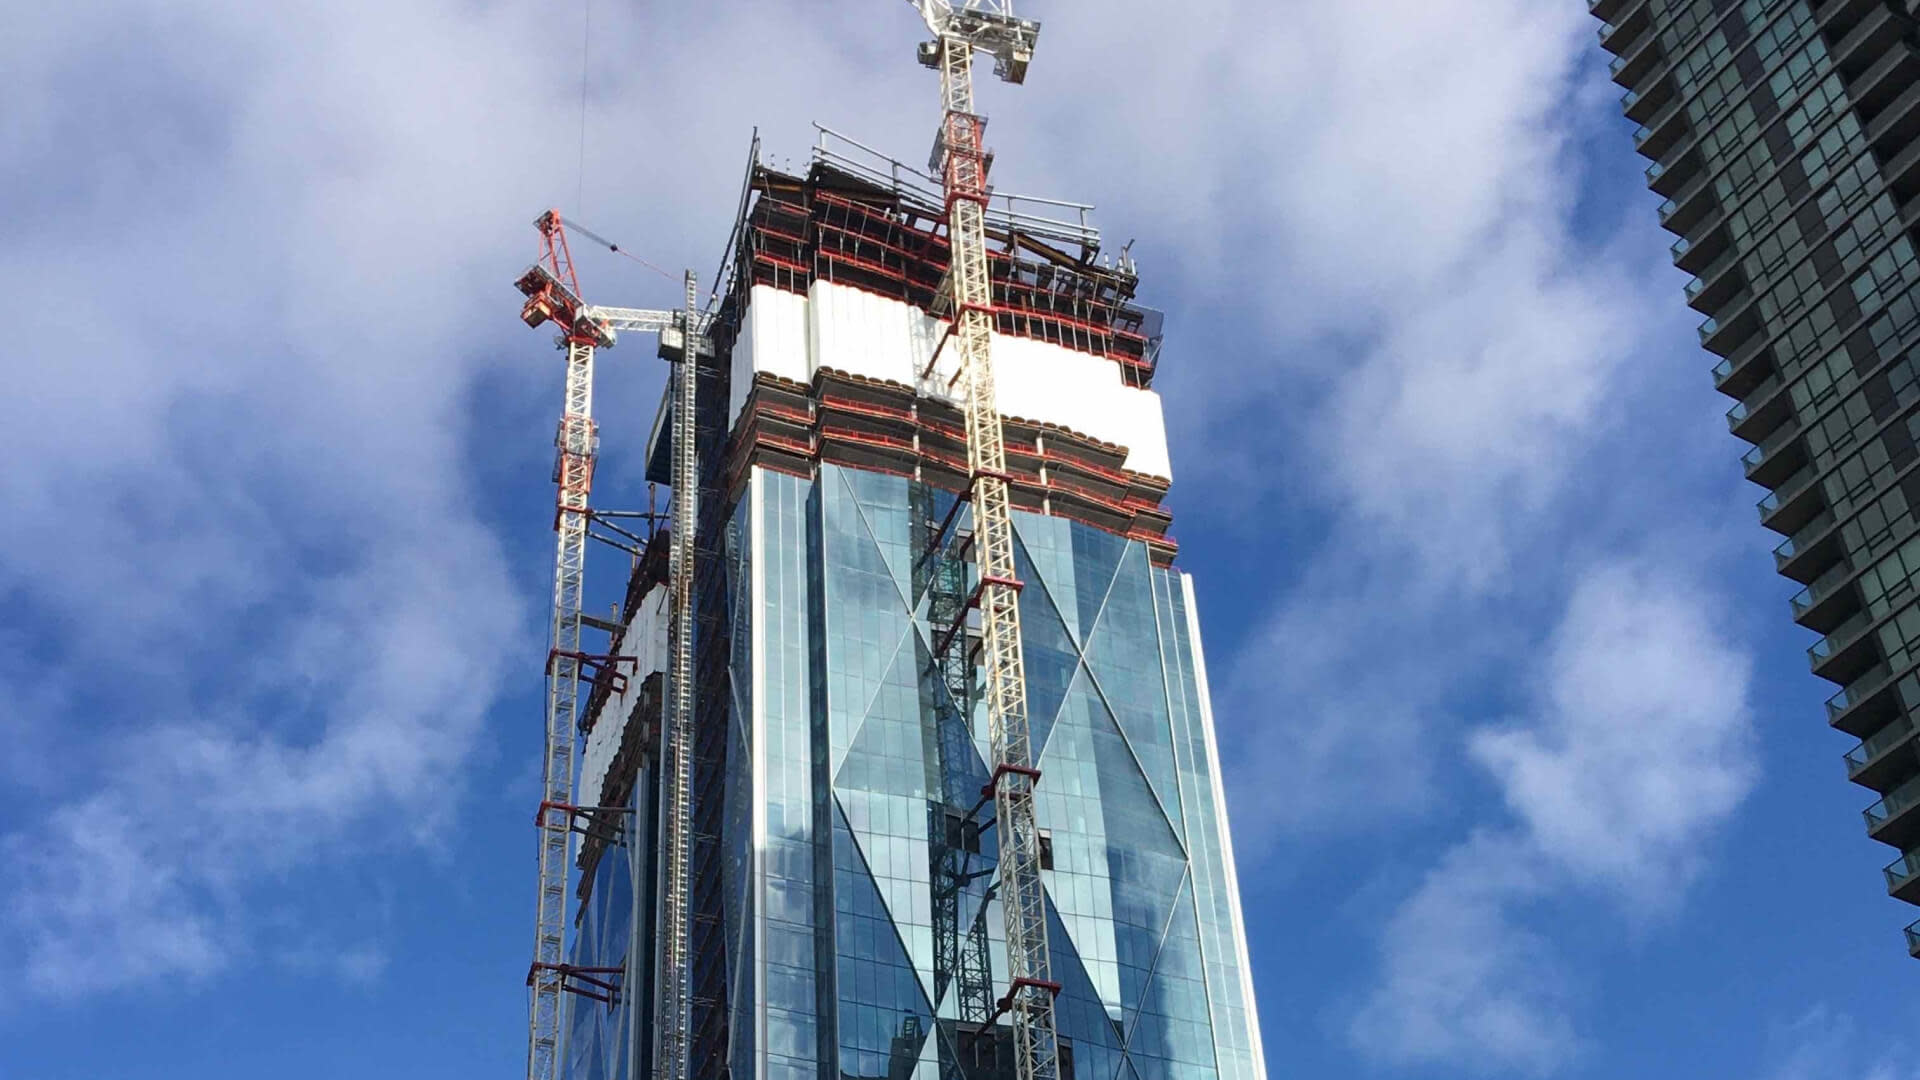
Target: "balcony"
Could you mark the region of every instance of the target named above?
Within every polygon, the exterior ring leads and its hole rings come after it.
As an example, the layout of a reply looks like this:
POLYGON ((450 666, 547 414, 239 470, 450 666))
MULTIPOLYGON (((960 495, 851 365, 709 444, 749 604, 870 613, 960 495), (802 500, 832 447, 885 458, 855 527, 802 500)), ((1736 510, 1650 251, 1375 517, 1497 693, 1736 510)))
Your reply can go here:
POLYGON ((1597 32, 1597 37, 1602 48, 1611 53, 1619 53, 1631 50, 1638 34, 1647 27, 1649 21, 1646 17, 1647 5, 1643 2, 1637 2, 1625 8, 1622 13, 1604 23, 1597 32))
POLYGON ((1693 140, 1688 140, 1672 148, 1659 160, 1649 165, 1645 172, 1648 188, 1665 197, 1671 197, 1682 191, 1698 172, 1696 157, 1692 156, 1693 140))
POLYGON ((1590 14, 1607 21, 1618 23, 1625 21, 1621 16, 1628 8, 1641 0, 1589 0, 1589 8, 1590 14))
POLYGON ((1910 196, 1920 191, 1920 141, 1916 141, 1894 156, 1883 170, 1889 187, 1901 196, 1910 196))
POLYGON ((1815 580, 1837 560, 1839 548, 1834 516, 1830 510, 1823 512, 1774 549, 1777 572, 1805 584, 1815 580), (1830 549, 1835 557, 1831 559, 1822 557, 1830 549))
POLYGON ((1621 100, 1623 115, 1636 123, 1643 123, 1660 112, 1674 96, 1672 79, 1657 78, 1624 93, 1621 100))
POLYGON ((1682 203, 1692 198, 1699 192, 1705 190, 1708 185, 1707 178, 1701 177, 1685 186, 1683 190, 1665 199, 1657 208, 1657 214, 1660 224, 1676 233, 1683 233, 1687 231, 1684 226, 1669 226, 1673 216, 1679 209, 1682 203))
MULTIPOLYGON (((1876 148, 1891 155, 1903 149, 1920 133, 1920 83, 1914 83, 1877 113, 1867 127, 1868 141, 1876 148)), ((1890 53, 1889 58, 1897 57, 1898 53, 1890 53)), ((1864 113, 1866 103, 1862 102, 1861 107, 1864 113)))
POLYGON ((1854 570, 1849 561, 1842 559, 1790 599, 1790 605, 1796 623, 1823 635, 1830 633, 1858 608, 1858 594, 1848 586, 1854 570))
POLYGON ((1642 124, 1634 133, 1635 150, 1649 159, 1659 160, 1688 129, 1684 120, 1684 100, 1675 100, 1667 105, 1656 117, 1642 124))
MULTIPOLYGON (((1891 896, 1909 903, 1920 903, 1920 851, 1906 852, 1883 869, 1888 891, 1891 896)), ((1909 942, 1913 941, 1913 927, 1908 927, 1909 942)))
MULTIPOLYGON (((1856 24, 1839 34, 1829 33, 1831 63, 1849 84, 1850 95, 1861 104, 1868 115, 1887 99, 1888 93, 1882 88, 1876 101, 1873 91, 1882 85, 1908 55, 1899 45, 1903 20, 1897 18, 1883 5, 1873 5, 1856 24)), ((1903 87, 1910 80, 1901 80, 1903 87)))
POLYGON ((1716 208, 1670 247, 1673 262, 1676 267, 1690 274, 1697 274, 1728 249, 1727 234, 1722 227, 1726 216, 1716 208))
POLYGON ((1787 419, 1790 412, 1782 380, 1776 375, 1764 380, 1727 411, 1726 420, 1729 432, 1749 442, 1756 442, 1763 438, 1763 433, 1772 430, 1787 419))
POLYGON ((1815 19, 1829 39, 1843 38, 1865 13, 1873 7, 1880 6, 1882 0, 1821 0, 1815 6, 1815 19))
POLYGON ((1797 422, 1791 418, 1770 433, 1741 457, 1748 480, 1777 491, 1806 463, 1806 454, 1798 439, 1801 429, 1797 422))
POLYGON ((1878 659, 1875 637, 1870 631, 1877 621, 1871 613, 1863 610, 1849 618, 1807 650, 1810 667, 1814 674, 1838 683, 1847 683, 1873 666, 1878 659))
POLYGON ((1733 356, 1759 327, 1759 320, 1754 310, 1752 292, 1743 290, 1725 302, 1724 307, 1732 312, 1724 318, 1718 316, 1710 317, 1699 325, 1697 332, 1701 345, 1710 351, 1722 356, 1733 356))
POLYGON ((1636 39, 1634 34, 1623 34, 1624 23, 1606 22, 1597 29, 1596 36, 1602 49, 1610 53, 1617 55, 1632 51, 1636 39))
POLYGON ((1920 759, 1916 758, 1913 745, 1914 725, 1909 715, 1901 714, 1844 755, 1850 781, 1883 793, 1903 781, 1920 769, 1920 759))
POLYGON ((1875 666, 1828 699, 1825 705, 1831 728, 1865 739, 1888 722, 1901 704, 1896 683, 1889 668, 1884 663, 1875 666))
POLYGON ((1685 286, 1687 304, 1703 314, 1724 308, 1731 296, 1746 285, 1744 274, 1740 272, 1738 254, 1730 249, 1723 253, 1708 267, 1685 286))
POLYGON ((1920 920, 1905 928, 1904 932, 1910 956, 1920 959, 1920 920))
POLYGON ((1824 487, 1819 484, 1820 474, 1813 465, 1806 465, 1755 503, 1760 522, 1766 528, 1786 536, 1794 535, 1825 506, 1824 487))
POLYGON ((1916 806, 1920 806, 1920 776, 1915 776, 1862 812, 1870 837, 1877 841, 1894 845, 1903 849, 1910 847, 1915 839, 1920 836, 1920 813, 1915 813, 1916 806))
POLYGON ((1639 38, 1623 53, 1615 57, 1609 64, 1609 74, 1614 82, 1624 88, 1630 87, 1640 82, 1663 57, 1656 41, 1657 34, 1646 34, 1639 38))
POLYGON ((1711 195, 1712 184, 1703 176, 1686 185, 1683 190, 1663 201, 1657 209, 1660 225, 1670 232, 1683 236, 1694 231, 1695 227, 1718 207, 1711 195))

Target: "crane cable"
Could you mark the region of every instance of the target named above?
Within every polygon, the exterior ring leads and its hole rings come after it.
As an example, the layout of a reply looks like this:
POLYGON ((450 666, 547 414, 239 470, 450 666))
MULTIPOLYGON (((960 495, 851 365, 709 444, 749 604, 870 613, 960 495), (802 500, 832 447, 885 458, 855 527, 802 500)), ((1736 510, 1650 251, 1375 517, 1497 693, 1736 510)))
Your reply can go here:
POLYGON ((573 220, 562 217, 562 221, 566 227, 576 234, 599 244, 614 253, 619 254, 631 259, 671 280, 680 280, 676 276, 613 242, 602 237, 573 220))
MULTIPOLYGON (((588 117, 592 0, 583 0, 583 29, 578 164, 575 206, 584 206, 584 182, 588 117)), ((577 222, 563 217, 562 222, 574 232, 599 244, 616 254, 624 255, 670 280, 678 280, 675 276, 654 264, 585 228, 577 222)))
POLYGON ((584 207, 584 174, 587 140, 589 66, 591 35, 591 0, 584 0, 583 10, 582 74, 581 78, 579 142, 576 180, 577 184, 575 206, 584 207))

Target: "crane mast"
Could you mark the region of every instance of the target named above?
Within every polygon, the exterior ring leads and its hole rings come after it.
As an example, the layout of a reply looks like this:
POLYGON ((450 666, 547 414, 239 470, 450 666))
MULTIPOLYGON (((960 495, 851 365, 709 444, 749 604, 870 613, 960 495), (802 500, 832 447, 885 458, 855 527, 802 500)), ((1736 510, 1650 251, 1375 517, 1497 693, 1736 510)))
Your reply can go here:
POLYGON ((1060 987, 1051 974, 1034 789, 1041 774, 1034 764, 1028 720, 1009 485, 991 352, 994 307, 984 219, 990 195, 983 117, 975 111, 971 73, 975 49, 994 55, 996 74, 1009 82, 1023 82, 1039 24, 1013 17, 1009 3, 956 7, 932 0, 914 3, 936 37, 920 48, 921 61, 939 70, 944 113, 931 164, 942 175, 951 256, 948 279, 962 379, 980 612, 982 617, 985 689, 992 759, 988 793, 993 799, 999 836, 999 896, 1003 909, 1009 985, 995 1012, 1010 1015, 1017 1080, 1060 1080, 1054 1002, 1060 987))
POLYGON ((609 677, 626 658, 586 652, 580 647, 586 546, 594 516, 589 501, 599 438, 591 414, 595 350, 614 345, 620 332, 657 333, 665 356, 679 361, 674 368, 674 423, 673 526, 670 538, 671 670, 662 745, 660 885, 663 905, 654 1075, 659 1080, 682 1080, 686 1072, 689 970, 686 895, 690 836, 692 625, 691 589, 697 468, 693 444, 693 393, 698 356, 711 354, 707 315, 697 310, 697 278, 687 273, 685 309, 678 312, 590 306, 582 300, 561 215, 552 209, 535 221, 542 237, 542 256, 515 284, 526 297, 520 318, 532 328, 550 321, 562 329, 559 342, 566 354, 564 405, 556 436, 556 549, 547 674, 542 799, 535 820, 539 835, 536 939, 527 981, 530 992, 527 1080, 557 1080, 563 1051, 561 994, 576 991, 603 1002, 618 994, 624 968, 571 966, 566 959, 566 915, 571 837, 585 818, 616 809, 573 805, 579 682, 609 677))
POLYGON ((561 1000, 569 975, 565 947, 568 865, 575 812, 572 802, 579 680, 603 658, 589 656, 581 650, 581 610, 590 494, 598 439, 591 413, 595 350, 613 339, 599 322, 585 316, 560 214, 550 210, 535 223, 542 235, 542 258, 516 284, 527 297, 520 317, 531 327, 550 320, 563 328, 560 342, 566 353, 563 411, 556 434, 556 551, 547 664, 542 799, 536 818, 538 833, 538 892, 534 953, 527 980, 530 991, 528 1080, 554 1080, 560 1054, 561 1000))

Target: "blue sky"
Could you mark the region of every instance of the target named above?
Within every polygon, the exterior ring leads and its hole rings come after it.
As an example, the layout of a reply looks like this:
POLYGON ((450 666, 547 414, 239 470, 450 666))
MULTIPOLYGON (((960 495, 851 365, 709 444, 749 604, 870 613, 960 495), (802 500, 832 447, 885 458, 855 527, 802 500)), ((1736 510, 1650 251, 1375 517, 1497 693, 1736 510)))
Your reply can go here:
MULTIPOLYGON (((0 280, 10 298, 0 410, 0 785, 0 1077, 511 1075, 523 1059, 542 614, 550 554, 548 456, 560 373, 545 338, 518 325, 511 280, 534 253, 533 216, 554 204, 665 267, 715 264, 755 125, 774 156, 802 160, 816 119, 915 161, 930 143, 936 90, 911 57, 918 20, 897 2, 656 4, 594 0, 581 151, 582 2, 251 5, 189 0, 28 6, 0 40, 0 280)), ((1757 1077, 1763 1080, 1910 1080, 1920 1008, 1898 930, 1912 915, 1878 890, 1888 851, 1865 840, 1850 787, 1785 602, 1709 377, 1586 13, 1575 1, 1056 3, 1026 9, 1047 24, 1028 86, 984 91, 1003 188, 1094 201, 1110 239, 1136 237, 1146 299, 1169 313, 1161 380, 1174 444, 1176 528, 1203 614, 1269 1064, 1275 1077, 1757 1077)), ((636 459, 663 371, 644 348, 609 353, 600 385, 603 505, 643 500, 636 459)), ((583 282, 598 302, 665 306, 675 286, 625 261, 581 252, 583 282)))

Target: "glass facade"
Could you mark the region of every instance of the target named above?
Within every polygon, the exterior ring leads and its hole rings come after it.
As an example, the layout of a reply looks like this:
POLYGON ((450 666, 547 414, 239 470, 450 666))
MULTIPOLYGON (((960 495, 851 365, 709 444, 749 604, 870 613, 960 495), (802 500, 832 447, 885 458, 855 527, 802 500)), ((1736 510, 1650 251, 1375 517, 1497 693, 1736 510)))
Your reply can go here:
POLYGON ((648 952, 651 923, 644 838, 644 785, 637 785, 629 805, 635 809, 620 827, 621 842, 607 845, 596 865, 586 899, 577 912, 568 963, 599 971, 572 982, 582 993, 566 995, 564 1075, 581 1080, 609 1080, 643 1075, 647 1053, 642 1019, 652 1004, 645 992, 644 958, 648 952))
MULTIPOLYGON (((1774 552, 1778 571, 1806 586, 1791 602, 1795 621, 1823 636, 1807 651, 1812 671, 1840 686, 1825 710, 1832 726, 1861 740, 1845 761, 1848 778, 1885 797, 1920 775, 1912 717, 1920 702, 1920 597, 1914 589, 1920 558, 1913 544, 1920 513, 1920 265, 1913 232, 1920 213, 1920 35, 1906 4, 1866 0, 1590 0, 1628 116, 1639 122, 1635 147, 1650 160, 1648 184, 1661 195, 1660 220, 1676 236, 1674 263, 1693 276, 1685 297, 1703 316, 1699 339, 1716 356, 1715 385, 1735 402, 1726 417, 1731 431, 1752 445, 1742 458, 1747 477, 1766 490, 1757 507, 1762 524, 1785 537, 1774 552)), ((1920 813, 1868 811, 1869 834, 1910 854, 1920 842, 1920 813)))
MULTIPOLYGON (((810 479, 753 466, 724 533, 731 695, 721 838, 726 984, 727 1062, 734 1078, 990 1079, 1012 1075, 1000 1031, 982 1027, 1005 983, 991 803, 982 806, 987 731, 964 602, 973 587, 966 514, 951 494, 895 475, 822 463, 810 479)), ((1044 876, 1064 1075, 1077 1080, 1257 1080, 1264 1077, 1191 592, 1183 574, 1152 564, 1145 545, 1065 518, 1016 513, 1022 627, 1040 780, 1037 807, 1050 858, 1044 876)), ((645 1010, 574 997, 567 1061, 574 1078, 645 1076, 645 1063, 622 1057, 647 1041, 645 1010)), ((604 858, 578 932, 575 964, 621 964, 639 908, 628 859, 604 858)))

